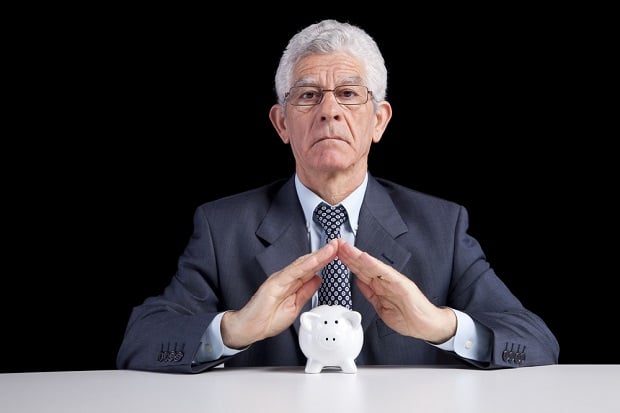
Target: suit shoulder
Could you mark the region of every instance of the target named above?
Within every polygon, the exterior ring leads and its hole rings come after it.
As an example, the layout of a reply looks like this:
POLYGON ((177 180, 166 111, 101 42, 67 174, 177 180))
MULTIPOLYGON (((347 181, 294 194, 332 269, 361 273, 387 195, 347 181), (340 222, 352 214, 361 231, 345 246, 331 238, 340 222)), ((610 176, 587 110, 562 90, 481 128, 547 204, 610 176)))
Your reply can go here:
POLYGON ((196 209, 213 212, 215 211, 229 215, 239 213, 241 209, 247 212, 249 206, 256 212, 267 209, 276 194, 286 183, 288 179, 280 179, 265 185, 212 200, 203 203, 196 209))
POLYGON ((431 206, 451 209, 454 208, 460 208, 461 205, 453 201, 447 199, 405 186, 383 178, 375 178, 379 183, 388 193, 393 200, 397 203, 401 201, 409 203, 410 202, 431 206))

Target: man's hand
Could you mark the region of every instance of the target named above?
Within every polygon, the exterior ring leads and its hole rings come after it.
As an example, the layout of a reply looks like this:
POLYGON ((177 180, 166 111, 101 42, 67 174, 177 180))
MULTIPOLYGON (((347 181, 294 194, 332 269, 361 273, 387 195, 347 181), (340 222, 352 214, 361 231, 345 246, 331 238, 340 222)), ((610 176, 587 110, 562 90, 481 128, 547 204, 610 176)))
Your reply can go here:
POLYGON ((338 240, 334 240, 317 251, 300 257, 283 269, 269 276, 245 306, 239 310, 225 313, 221 322, 221 331, 224 344, 231 348, 243 348, 255 342, 278 334, 291 325, 298 316, 302 308, 318 289, 322 279, 317 273, 328 263, 337 256, 338 240))
POLYGON ((421 339, 436 344, 443 343, 456 334, 457 321, 456 316, 451 309, 438 307, 431 303, 414 282, 391 267, 341 239, 339 241, 338 257, 356 276, 359 289, 371 303, 382 320, 391 328, 401 334, 421 339))

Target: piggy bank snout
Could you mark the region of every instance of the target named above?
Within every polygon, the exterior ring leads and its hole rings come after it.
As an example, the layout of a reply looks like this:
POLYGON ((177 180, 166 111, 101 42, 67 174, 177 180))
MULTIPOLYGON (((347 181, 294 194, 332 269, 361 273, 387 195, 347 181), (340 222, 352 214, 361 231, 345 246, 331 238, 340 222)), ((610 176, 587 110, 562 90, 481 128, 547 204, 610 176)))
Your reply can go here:
POLYGON ((335 320, 330 322, 325 321, 322 325, 320 322, 315 331, 314 337, 317 344, 319 347, 327 349, 332 349, 346 344, 348 333, 350 329, 345 326, 341 320, 335 320))

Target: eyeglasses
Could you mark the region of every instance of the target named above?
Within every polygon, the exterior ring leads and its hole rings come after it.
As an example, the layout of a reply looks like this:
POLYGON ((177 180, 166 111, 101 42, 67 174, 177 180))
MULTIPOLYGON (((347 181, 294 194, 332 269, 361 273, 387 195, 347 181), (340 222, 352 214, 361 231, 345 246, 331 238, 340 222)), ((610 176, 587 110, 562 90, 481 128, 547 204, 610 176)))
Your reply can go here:
POLYGON ((337 102, 342 105, 358 105, 365 104, 368 100, 369 95, 373 93, 365 86, 357 85, 343 85, 330 89, 324 89, 313 86, 302 86, 292 87, 289 92, 285 94, 285 101, 294 106, 313 106, 321 103, 326 92, 333 92, 337 102))

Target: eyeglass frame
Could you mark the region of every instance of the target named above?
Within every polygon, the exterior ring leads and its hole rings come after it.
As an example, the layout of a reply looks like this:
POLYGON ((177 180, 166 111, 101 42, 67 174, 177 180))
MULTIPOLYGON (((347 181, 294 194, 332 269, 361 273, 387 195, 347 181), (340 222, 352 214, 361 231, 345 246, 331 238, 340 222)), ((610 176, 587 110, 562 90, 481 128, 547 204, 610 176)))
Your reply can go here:
POLYGON ((284 102, 289 103, 293 106, 300 107, 309 107, 316 106, 322 103, 324 97, 326 92, 332 92, 338 104, 346 106, 356 106, 366 104, 370 98, 369 95, 374 97, 373 93, 367 86, 354 84, 354 85, 345 84, 337 86, 333 89, 324 89, 317 86, 307 85, 294 86, 289 89, 286 93, 284 97, 284 102), (306 104, 302 104, 302 105, 290 103, 288 99, 293 89, 297 89, 299 88, 313 88, 320 92, 320 97, 318 103, 306 104), (336 89, 345 88, 347 87, 362 87, 366 89, 366 101, 359 103, 341 103, 335 93, 336 89))

